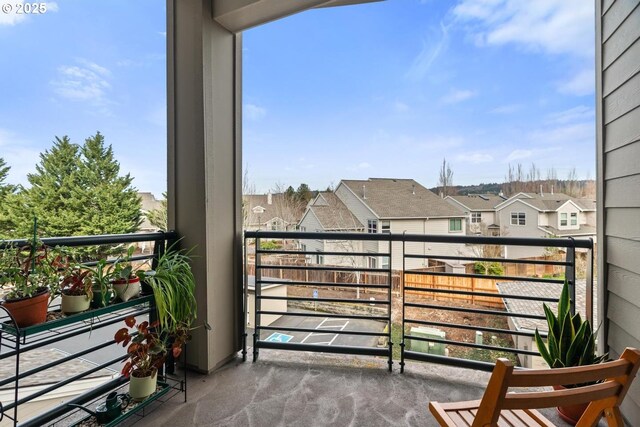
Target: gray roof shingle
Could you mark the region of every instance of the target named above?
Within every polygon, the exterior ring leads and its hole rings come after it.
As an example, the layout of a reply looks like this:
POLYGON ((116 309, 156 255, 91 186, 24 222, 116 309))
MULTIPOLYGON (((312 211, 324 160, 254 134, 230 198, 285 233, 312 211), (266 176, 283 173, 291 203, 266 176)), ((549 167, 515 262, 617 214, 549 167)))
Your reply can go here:
POLYGON ((355 217, 338 197, 334 193, 328 192, 321 192, 316 198, 309 208, 317 218, 325 230, 359 230, 364 228, 363 224, 355 217))
POLYGON ((475 211, 489 211, 494 210, 495 206, 505 201, 507 199, 500 196, 488 194, 469 194, 471 195, 452 196, 448 196, 452 199, 458 202, 466 207, 470 210, 475 211))
POLYGON ((457 217, 464 216, 464 211, 459 207, 453 205, 438 196, 412 179, 399 179, 371 178, 367 180, 342 180, 341 183, 345 185, 361 200, 365 203, 381 218, 416 218, 439 217, 457 217))
MULTIPOLYGON (((555 283, 544 283, 520 281, 518 282, 505 282, 497 283, 498 292, 502 294, 524 296, 534 296, 542 298, 552 298, 559 299, 563 285, 555 283)), ((513 313, 519 313, 544 316, 543 303, 538 301, 516 299, 512 298, 503 298, 507 311, 513 313)), ((527 330, 532 331, 537 328, 542 332, 547 332, 548 329, 546 320, 538 319, 531 319, 516 317, 510 317, 518 330, 527 330)), ((582 318, 586 319, 585 315, 586 299, 586 280, 576 280, 576 310, 580 313, 582 318)), ((597 299, 596 284, 594 279, 593 312, 593 322, 592 326, 594 330, 598 327, 597 299)), ((557 303, 546 303, 554 313, 557 313, 557 303)))

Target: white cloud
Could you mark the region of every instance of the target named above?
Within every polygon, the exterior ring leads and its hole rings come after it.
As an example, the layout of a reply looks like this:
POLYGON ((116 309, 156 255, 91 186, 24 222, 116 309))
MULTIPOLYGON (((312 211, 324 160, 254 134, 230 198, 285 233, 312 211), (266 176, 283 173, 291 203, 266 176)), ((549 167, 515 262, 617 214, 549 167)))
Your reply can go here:
POLYGON ((64 65, 59 67, 57 79, 51 82, 54 92, 64 98, 76 101, 84 101, 97 106, 103 106, 109 103, 107 99, 107 92, 110 90, 111 86, 108 80, 111 76, 111 72, 106 68, 85 59, 77 59, 78 65, 64 65))
POLYGON ((505 105, 497 107, 489 111, 490 113, 497 114, 502 114, 506 115, 515 113, 523 109, 524 106, 521 104, 508 104, 510 105, 505 105))
POLYGON ((524 49, 552 54, 568 54, 578 57, 592 58, 594 53, 594 2, 582 0, 539 0, 533 1, 511 0, 464 0, 453 9, 453 14, 459 21, 469 24, 470 31, 480 44, 493 45, 513 44, 524 49))
POLYGON ((447 104, 454 104, 462 102, 471 98, 477 96, 477 92, 469 90, 459 90, 453 89, 446 95, 442 99, 443 102, 447 104))
POLYGON ((409 79, 418 81, 423 79, 437 58, 447 49, 449 42, 448 27, 441 23, 439 31, 433 29, 428 40, 422 40, 422 48, 414 60, 406 75, 409 79))
POLYGON ((566 110, 558 112, 551 114, 547 117, 547 122, 551 124, 562 124, 578 122, 592 121, 595 116, 595 112, 593 108, 582 105, 566 110))
POLYGON ((254 104, 244 104, 243 108, 244 114, 247 119, 256 121, 261 119, 266 116, 267 110, 254 104))
POLYGON ((361 169, 366 169, 371 168, 371 165, 369 163, 365 162, 362 162, 358 164, 358 168, 361 169))
POLYGON ((551 129, 543 129, 535 131, 529 136, 530 141, 535 144, 556 145, 567 145, 579 143, 584 143, 585 149, 590 146, 592 150, 595 145, 595 121, 574 123, 563 126, 559 126, 551 129))
MULTIPOLYGON (((40 18, 39 14, 18 13, 21 9, 24 13, 24 0, 16 0, 12 1, 3 1, 2 3, 3 7, 11 7, 7 14, 4 8, 0 13, 0 26, 5 25, 9 25, 11 26, 26 21, 29 16, 34 16, 34 18, 40 18)), ((43 13, 57 12, 59 9, 57 2, 46 2, 46 12, 43 13)))
POLYGON ((515 150, 514 150, 506 157, 505 162, 510 162, 512 161, 525 159, 530 157, 534 154, 532 150, 527 150, 517 149, 515 150))
POLYGON ((493 162, 493 158, 490 154, 477 152, 475 153, 464 153, 456 156, 456 160, 462 162, 477 164, 489 162, 493 162))
POLYGON ((410 107, 407 104, 400 101, 396 101, 393 105, 393 108, 395 112, 400 113, 404 113, 410 111, 410 107))
POLYGON ((576 74, 566 81, 562 82, 558 84, 558 90, 560 93, 579 96, 592 95, 595 90, 595 72, 593 67, 587 67, 576 74))

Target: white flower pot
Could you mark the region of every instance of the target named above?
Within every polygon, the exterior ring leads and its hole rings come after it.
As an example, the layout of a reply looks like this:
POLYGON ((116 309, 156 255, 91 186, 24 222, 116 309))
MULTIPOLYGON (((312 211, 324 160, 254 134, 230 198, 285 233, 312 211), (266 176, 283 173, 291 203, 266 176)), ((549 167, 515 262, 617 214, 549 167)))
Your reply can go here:
POLYGON ((73 314, 83 312, 89 309, 91 300, 88 295, 81 295, 79 296, 62 294, 61 299, 61 311, 66 314, 73 314))
POLYGON ((129 394, 133 400, 137 401, 141 401, 145 399, 155 392, 157 387, 157 371, 154 371, 153 375, 145 377, 136 377, 133 372, 130 377, 129 394))
POLYGON ((125 302, 132 298, 136 297, 140 294, 141 286, 139 278, 134 278, 136 279, 131 279, 127 282, 121 282, 123 283, 115 282, 113 284, 113 288, 120 299, 125 302))

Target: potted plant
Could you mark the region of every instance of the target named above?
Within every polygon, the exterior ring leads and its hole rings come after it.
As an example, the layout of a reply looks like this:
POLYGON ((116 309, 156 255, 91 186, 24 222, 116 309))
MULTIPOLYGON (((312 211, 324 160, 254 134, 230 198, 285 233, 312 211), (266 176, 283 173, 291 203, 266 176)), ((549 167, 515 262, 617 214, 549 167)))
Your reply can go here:
POLYGON ((132 315, 125 319, 126 327, 117 331, 114 338, 117 343, 122 343, 123 347, 127 347, 128 358, 122 370, 122 374, 130 378, 129 393, 133 400, 140 401, 145 399, 156 391, 157 383, 157 373, 164 362, 166 354, 166 348, 157 330, 157 321, 150 325, 146 320, 136 325, 136 320, 132 315), (135 327, 137 333, 131 334, 129 329, 135 327))
MULTIPOLYGON (((589 365, 601 363, 607 359, 608 355, 596 355, 596 348, 595 337, 589 320, 582 320, 579 313, 571 316, 569 290, 568 282, 565 281, 558 304, 557 317, 546 304, 543 304, 548 330, 547 343, 544 342, 537 328, 534 335, 538 351, 550 368, 558 368, 589 365)), ((575 425, 588 405, 584 404, 557 408, 560 415, 564 420, 575 425)), ((576 387, 575 383, 556 387, 558 389, 576 387)))
POLYGON ((88 310, 93 296, 92 285, 91 271, 82 269, 78 266, 74 266, 67 269, 60 286, 61 292, 61 311, 66 314, 74 314, 88 310))
POLYGON ((144 272, 145 281, 153 291, 159 325, 166 338, 171 350, 168 357, 168 368, 171 373, 173 369, 173 362, 180 354, 184 345, 190 338, 191 327, 197 315, 197 303, 195 295, 195 281, 190 264, 190 255, 191 251, 179 250, 175 247, 176 243, 168 248, 166 252, 159 257, 156 269, 144 272))
POLYGON ((133 267, 131 263, 133 252, 135 248, 132 246, 127 250, 127 255, 123 258, 118 258, 113 265, 113 271, 112 286, 118 297, 124 302, 125 302, 132 298, 139 296, 141 289, 140 278, 136 275, 133 267))
POLYGON ((86 265, 82 267, 90 271, 91 271, 92 287, 92 291, 93 297, 90 305, 94 308, 106 307, 111 302, 114 297, 114 293, 111 282, 113 275, 113 264, 109 265, 105 259, 101 259, 92 267, 86 265))
POLYGON ((50 296, 56 292, 59 280, 56 258, 52 257, 49 250, 46 246, 38 244, 34 241, 31 245, 17 248, 11 247, 4 249, 0 254, 0 287, 9 291, 5 294, 2 304, 11 314, 20 328, 42 323, 46 320, 50 296))

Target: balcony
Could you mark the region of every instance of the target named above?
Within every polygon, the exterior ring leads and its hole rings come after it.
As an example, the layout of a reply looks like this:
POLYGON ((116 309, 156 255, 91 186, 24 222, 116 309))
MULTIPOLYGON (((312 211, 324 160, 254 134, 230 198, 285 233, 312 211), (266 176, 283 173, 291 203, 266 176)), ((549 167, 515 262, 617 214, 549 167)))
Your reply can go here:
MULTIPOLYGON (((496 357, 507 356, 523 367, 538 355, 534 349, 521 345, 523 338, 531 341, 532 331, 514 327, 512 319, 542 320, 540 312, 516 311, 505 305, 506 300, 533 303, 541 309, 542 302, 553 303, 558 298, 526 292, 537 285, 558 288, 566 276, 573 292, 583 292, 574 308, 590 318, 593 314, 592 241, 564 239, 520 239, 495 237, 406 235, 402 234, 247 232, 245 236, 246 264, 241 296, 244 309, 242 324, 250 326, 238 338, 243 344, 239 354, 211 376, 203 376, 191 371, 185 380, 174 376, 174 392, 140 411, 142 425, 435 425, 426 407, 429 400, 475 399, 481 396, 496 357), (556 247, 556 256, 542 259, 510 259, 473 255, 451 255, 451 245, 464 249, 486 245, 556 247), (324 252, 301 250, 302 244, 314 241, 350 243, 324 252), (475 271, 480 263, 497 263, 504 267, 503 273, 475 271), (513 283, 522 292, 501 293, 495 282, 513 283), (424 254, 423 244, 435 245, 446 252, 424 254), (344 250, 375 244, 377 252, 344 250), (186 402, 172 395, 184 389, 186 402), (426 327, 443 335, 423 335, 426 327), (393 269, 395 259, 404 269, 393 269), (265 244, 282 241, 282 246, 265 244)), ((127 391, 126 380, 117 374, 123 351, 99 332, 131 315, 153 314, 152 301, 146 296, 139 301, 114 307, 68 325, 47 322, 34 331, 4 331, 0 358, 20 361, 23 371, 14 362, 15 376, 3 379, 3 385, 17 386, 18 406, 10 392, 2 402, 7 426, 17 410, 19 425, 72 425, 83 413, 68 410, 67 402, 96 404, 109 390, 127 391), (25 357, 39 349, 61 345, 80 349, 46 365, 23 366, 25 357), (63 387, 80 383, 98 371, 108 375, 90 391, 58 395, 63 387), (28 380, 40 373, 44 388, 27 396, 28 380), (57 401, 44 410, 26 409, 31 403, 46 401, 48 396, 57 401), (77 365, 64 376, 64 362, 77 365), (83 334, 93 334, 99 339, 89 343, 83 334)), ((139 261, 155 259, 174 234, 154 233, 123 236, 45 239, 45 244, 90 245, 154 241, 154 253, 135 256, 139 261)), ((214 334, 228 334, 233 325, 212 325, 214 334)), ((562 426, 553 409, 545 413, 562 426)))

